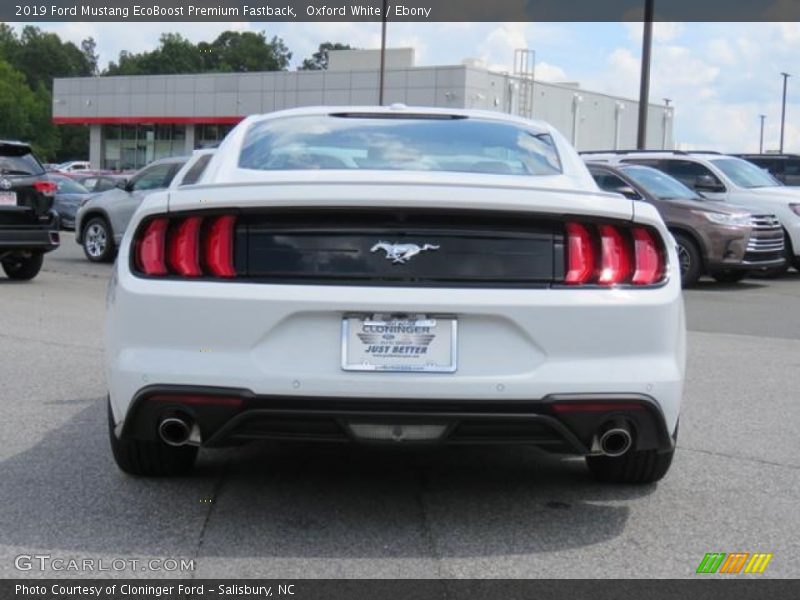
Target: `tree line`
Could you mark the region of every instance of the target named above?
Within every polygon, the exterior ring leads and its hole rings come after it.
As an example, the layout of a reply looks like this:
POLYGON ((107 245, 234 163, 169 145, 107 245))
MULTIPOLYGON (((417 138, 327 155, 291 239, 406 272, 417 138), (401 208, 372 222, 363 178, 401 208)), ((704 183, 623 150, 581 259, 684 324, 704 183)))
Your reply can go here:
MULTIPOLYGON (((177 33, 163 33, 155 49, 139 53, 124 51, 105 68, 100 69, 95 39, 85 38, 79 46, 34 26, 26 26, 18 33, 6 23, 0 23, 0 139, 17 139, 30 142, 41 159, 48 161, 80 159, 88 156, 88 127, 76 125, 54 126, 51 121, 53 100, 52 89, 54 77, 134 75, 221 72, 283 71, 289 68, 292 55, 282 39, 276 36, 268 38, 265 32, 250 32, 224 31, 212 41, 194 43, 177 33)), ((328 51, 351 48, 348 44, 325 42, 309 57, 303 60, 299 70, 318 70, 328 68, 328 51)))

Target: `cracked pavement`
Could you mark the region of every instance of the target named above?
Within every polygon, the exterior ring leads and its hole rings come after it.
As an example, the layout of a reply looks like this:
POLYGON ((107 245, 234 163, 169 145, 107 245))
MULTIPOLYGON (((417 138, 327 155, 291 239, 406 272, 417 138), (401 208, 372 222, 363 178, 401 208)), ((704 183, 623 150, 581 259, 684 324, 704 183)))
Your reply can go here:
POLYGON ((691 577, 705 552, 769 552, 775 555, 763 577, 793 577, 800 573, 800 435, 800 275, 795 273, 776 281, 753 279, 728 287, 709 281, 686 293, 689 334, 689 368, 678 450, 671 472, 660 484, 649 486, 603 486, 591 481, 581 460, 551 457, 526 448, 385 448, 260 444, 234 449, 204 451, 193 476, 169 480, 131 479, 115 469, 107 443, 102 355, 105 288, 110 266, 89 264, 67 234, 61 249, 46 258, 44 273, 27 285, 0 279, 0 480, 0 576, 7 577, 381 577, 691 577), (14 568, 14 556, 41 553, 64 558, 194 558, 195 571, 20 572, 14 568))

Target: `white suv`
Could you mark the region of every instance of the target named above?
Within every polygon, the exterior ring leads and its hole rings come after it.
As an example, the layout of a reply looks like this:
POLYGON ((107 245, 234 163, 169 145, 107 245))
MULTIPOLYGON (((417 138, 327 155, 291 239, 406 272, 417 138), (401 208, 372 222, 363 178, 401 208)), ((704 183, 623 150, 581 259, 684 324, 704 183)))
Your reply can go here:
POLYGON ((586 152, 582 153, 588 160, 615 163, 631 163, 654 167, 670 175, 709 199, 762 210, 776 215, 785 231, 787 263, 800 270, 800 189, 783 185, 766 171, 747 161, 737 157, 711 152, 654 151, 619 151, 615 152, 586 152))
POLYGON ((120 469, 138 475, 174 475, 192 467, 199 447, 212 447, 260 439, 397 444, 519 443, 586 457, 589 468, 602 481, 653 482, 664 476, 673 458, 684 379, 685 327, 676 247, 656 208, 599 190, 579 156, 555 129, 546 124, 494 113, 397 107, 307 108, 249 117, 228 134, 197 183, 152 193, 145 199, 124 234, 109 291, 106 353, 111 447, 120 469))

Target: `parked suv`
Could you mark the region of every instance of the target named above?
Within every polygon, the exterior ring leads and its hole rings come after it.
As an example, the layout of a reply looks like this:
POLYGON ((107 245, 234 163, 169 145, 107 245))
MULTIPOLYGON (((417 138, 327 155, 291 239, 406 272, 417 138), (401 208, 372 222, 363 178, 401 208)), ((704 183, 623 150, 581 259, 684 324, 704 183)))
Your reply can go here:
POLYGON ((134 213, 146 195, 154 191, 167 188, 188 157, 171 157, 154 161, 134 174, 127 182, 121 180, 119 187, 91 197, 78 209, 75 220, 76 242, 82 245, 86 257, 93 262, 108 262, 113 261, 117 248, 134 213))
POLYGON ((29 280, 36 276, 41 269, 44 253, 54 250, 60 244, 58 216, 52 207, 57 185, 45 178, 45 171, 28 144, 14 141, 0 141, 0 263, 10 279, 29 280))
POLYGON ((770 270, 773 275, 785 271, 789 264, 800 270, 800 189, 784 186, 769 174, 752 163, 737 157, 711 152, 655 151, 635 151, 586 152, 583 157, 588 160, 624 164, 638 164, 654 167, 670 175, 710 200, 726 202, 772 214, 778 218, 784 231, 786 264, 770 270))
POLYGON ((738 154, 737 156, 750 162, 767 171, 774 177, 787 186, 800 186, 800 155, 796 154, 738 154))
POLYGON ((777 218, 770 214, 755 214, 721 203, 706 200, 673 178, 656 169, 638 165, 613 165, 588 162, 587 167, 601 189, 619 193, 630 199, 648 202, 656 207, 676 240, 683 287, 692 286, 702 274, 708 274, 721 282, 736 282, 745 277, 750 270, 784 265, 782 254, 784 250, 783 232, 777 218))

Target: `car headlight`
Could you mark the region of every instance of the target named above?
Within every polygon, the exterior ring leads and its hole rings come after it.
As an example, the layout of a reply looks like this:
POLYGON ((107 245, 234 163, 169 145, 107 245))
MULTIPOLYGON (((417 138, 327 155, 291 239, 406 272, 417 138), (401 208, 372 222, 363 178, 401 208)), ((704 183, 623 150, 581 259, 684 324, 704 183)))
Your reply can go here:
POLYGON ((800 216, 800 203, 790 203, 789 206, 793 212, 799 216, 800 216))
POLYGON ((729 214, 709 212, 703 212, 702 215, 711 222, 721 225, 728 226, 747 226, 751 224, 751 216, 748 214, 729 214))

